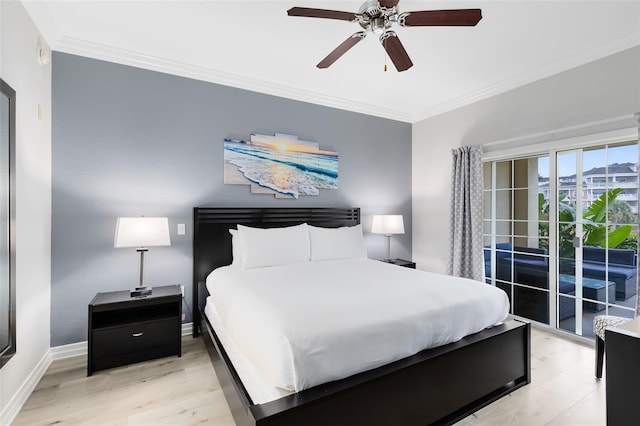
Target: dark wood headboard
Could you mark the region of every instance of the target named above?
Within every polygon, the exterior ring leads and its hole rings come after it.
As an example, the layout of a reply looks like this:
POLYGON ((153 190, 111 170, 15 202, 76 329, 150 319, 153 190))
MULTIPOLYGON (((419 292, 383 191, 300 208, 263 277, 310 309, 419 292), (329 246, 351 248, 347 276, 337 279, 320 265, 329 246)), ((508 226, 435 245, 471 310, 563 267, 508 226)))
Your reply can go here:
POLYGON ((231 235, 228 230, 237 228, 238 224, 263 228, 282 227, 306 223, 316 226, 327 227, 353 226, 360 223, 360 208, 223 208, 195 207, 193 221, 194 228, 193 241, 193 286, 192 290, 193 300, 193 337, 199 336, 200 312, 206 300, 201 300, 199 283, 204 282, 211 271, 218 267, 230 264, 232 260, 231 235))

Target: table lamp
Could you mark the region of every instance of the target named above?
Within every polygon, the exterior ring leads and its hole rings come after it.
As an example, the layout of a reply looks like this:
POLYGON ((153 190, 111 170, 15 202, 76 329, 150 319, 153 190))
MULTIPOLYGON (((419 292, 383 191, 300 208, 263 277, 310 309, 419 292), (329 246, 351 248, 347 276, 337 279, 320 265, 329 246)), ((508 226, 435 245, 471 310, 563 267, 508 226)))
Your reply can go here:
POLYGON ((373 218, 372 228, 371 232, 375 234, 383 234, 386 238, 386 256, 385 261, 391 260, 390 251, 390 236, 396 234, 404 234, 403 215, 374 215, 373 218))
POLYGON ((119 217, 117 221, 114 246, 115 248, 135 247, 140 254, 140 275, 138 287, 131 291, 131 297, 147 296, 152 294, 152 288, 144 286, 144 253, 148 251, 148 247, 159 246, 170 246, 170 240, 168 218, 164 217, 119 217))

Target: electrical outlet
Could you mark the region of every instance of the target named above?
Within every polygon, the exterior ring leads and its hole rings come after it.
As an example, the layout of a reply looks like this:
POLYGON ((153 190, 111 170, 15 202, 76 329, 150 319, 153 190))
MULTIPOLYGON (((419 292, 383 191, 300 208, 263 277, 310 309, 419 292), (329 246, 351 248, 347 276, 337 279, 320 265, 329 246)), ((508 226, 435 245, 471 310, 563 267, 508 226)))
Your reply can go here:
POLYGON ((180 235, 185 235, 186 231, 185 228, 185 224, 177 224, 177 234, 180 235))

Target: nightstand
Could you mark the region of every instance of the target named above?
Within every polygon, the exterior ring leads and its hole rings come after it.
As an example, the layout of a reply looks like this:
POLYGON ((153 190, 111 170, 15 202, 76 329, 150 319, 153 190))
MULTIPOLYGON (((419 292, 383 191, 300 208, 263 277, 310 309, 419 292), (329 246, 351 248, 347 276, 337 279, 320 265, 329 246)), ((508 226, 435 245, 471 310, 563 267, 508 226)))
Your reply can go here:
POLYGON ((98 293, 88 305, 88 346, 87 375, 90 376, 96 371, 137 362, 173 355, 181 356, 182 295, 180 285, 153 287, 153 293, 145 297, 131 297, 129 290, 112 292, 98 293))
POLYGON ((401 259, 391 259, 387 260, 382 260, 383 262, 405 267, 413 269, 416 269, 416 263, 414 262, 409 261, 401 259))

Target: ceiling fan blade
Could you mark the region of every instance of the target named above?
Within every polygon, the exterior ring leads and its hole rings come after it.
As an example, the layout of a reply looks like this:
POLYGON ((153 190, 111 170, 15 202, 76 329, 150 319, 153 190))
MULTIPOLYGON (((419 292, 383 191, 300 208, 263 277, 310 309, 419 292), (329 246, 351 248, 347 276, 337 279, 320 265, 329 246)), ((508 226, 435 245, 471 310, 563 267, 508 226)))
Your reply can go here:
POLYGON ((356 14, 351 12, 321 9, 298 7, 293 7, 287 11, 288 16, 310 17, 319 18, 335 19, 339 20, 352 21, 356 19, 356 14))
POLYGON ((366 36, 366 31, 361 31, 356 33, 355 33, 343 42, 320 62, 317 65, 318 68, 327 68, 343 55, 366 36))
POLYGON ((384 48, 394 64, 398 72, 401 72, 406 70, 413 66, 413 64, 402 44, 394 31, 387 31, 381 35, 380 40, 384 48))
POLYGON ((399 1, 400 0, 379 0, 379 2, 380 6, 381 6, 388 9, 393 7, 397 5, 399 1))
POLYGON ((458 10, 442 10, 422 11, 406 12, 401 14, 398 18, 398 23, 402 26, 475 26, 482 18, 481 9, 460 9, 458 10))

